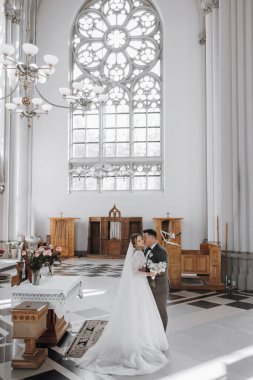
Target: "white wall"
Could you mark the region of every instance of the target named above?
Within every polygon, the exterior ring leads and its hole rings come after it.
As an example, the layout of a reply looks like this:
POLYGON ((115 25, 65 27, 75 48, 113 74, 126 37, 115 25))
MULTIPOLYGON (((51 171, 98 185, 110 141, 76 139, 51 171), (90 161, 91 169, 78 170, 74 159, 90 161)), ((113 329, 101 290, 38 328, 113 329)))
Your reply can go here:
MULTIPOLYGON (((196 249, 205 236, 205 217, 206 213, 205 196, 206 192, 205 175, 205 166, 204 131, 202 117, 202 48, 197 41, 200 30, 200 22, 195 0, 155 0, 161 15, 164 31, 164 147, 165 181, 164 192, 149 192, 122 193, 118 192, 102 193, 67 193, 68 175, 68 110, 54 108, 48 116, 42 116, 40 121, 34 123, 33 168, 33 191, 34 233, 43 237, 50 232, 48 217, 59 216, 61 211, 67 216, 80 217, 77 223, 75 249, 80 251, 87 248, 88 216, 106 216, 114 202, 124 216, 143 216, 144 227, 153 227, 152 217, 166 217, 166 211, 171 212, 171 216, 184 218, 183 225, 183 248, 196 249)), ((38 63, 41 63, 44 54, 49 53, 57 55, 60 60, 55 73, 47 84, 41 86, 41 91, 52 101, 62 104, 57 88, 68 86, 69 58, 69 41, 73 21, 84 0, 42 0, 38 11, 37 44, 40 49, 38 63)))

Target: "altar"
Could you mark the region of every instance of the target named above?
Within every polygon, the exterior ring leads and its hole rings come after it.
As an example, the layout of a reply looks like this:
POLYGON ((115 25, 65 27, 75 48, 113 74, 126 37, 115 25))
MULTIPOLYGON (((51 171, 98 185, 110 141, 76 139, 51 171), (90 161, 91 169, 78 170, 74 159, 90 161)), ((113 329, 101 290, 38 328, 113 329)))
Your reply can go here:
POLYGON ((47 318, 47 329, 38 340, 39 343, 48 344, 57 344, 58 342, 67 330, 69 324, 64 317, 71 301, 74 297, 79 296, 81 299, 83 295, 82 290, 82 281, 80 276, 68 276, 67 278, 62 276, 46 276, 41 278, 40 285, 35 286, 28 281, 23 282, 18 286, 13 287, 11 290, 11 297, 13 306, 14 306, 23 301, 36 301, 49 303, 47 318))

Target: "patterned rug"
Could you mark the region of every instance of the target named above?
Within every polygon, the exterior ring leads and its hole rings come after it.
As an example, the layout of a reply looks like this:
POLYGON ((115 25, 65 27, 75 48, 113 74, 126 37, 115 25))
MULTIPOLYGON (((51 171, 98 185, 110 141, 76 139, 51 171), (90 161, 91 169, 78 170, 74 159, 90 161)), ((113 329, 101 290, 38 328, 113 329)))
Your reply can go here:
POLYGON ((87 350, 97 342, 101 335, 108 321, 102 320, 87 320, 83 325, 66 353, 65 356, 69 357, 80 358, 84 355, 87 350))

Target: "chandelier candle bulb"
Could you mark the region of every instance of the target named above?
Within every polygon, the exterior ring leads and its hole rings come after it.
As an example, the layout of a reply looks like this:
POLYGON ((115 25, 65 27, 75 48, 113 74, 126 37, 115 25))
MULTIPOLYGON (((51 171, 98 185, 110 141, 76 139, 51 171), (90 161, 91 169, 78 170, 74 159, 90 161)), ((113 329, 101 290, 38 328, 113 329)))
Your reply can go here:
POLYGON ((28 55, 33 56, 37 54, 39 49, 38 48, 36 45, 28 43, 24 43, 22 46, 24 52, 28 55))
POLYGON ((16 104, 12 103, 6 103, 6 105, 5 105, 8 110, 13 111, 16 109, 16 104))
POLYGON ((72 86, 75 90, 79 91, 83 90, 84 86, 83 83, 79 82, 73 82, 72 86))
POLYGON ((61 95, 65 96, 69 96, 71 94, 71 90, 68 88, 59 88, 59 91, 61 95))
POLYGON ((58 57, 57 57, 53 55, 44 55, 44 60, 46 63, 47 64, 50 66, 53 65, 51 66, 55 66, 58 62, 59 61, 58 57))
POLYGON ((34 98, 33 97, 32 102, 35 106, 40 106, 42 104, 43 100, 40 98, 34 98))
POLYGON ((1 54, 4 54, 6 56, 10 56, 14 54, 15 50, 15 49, 12 45, 6 44, 5 44, 1 46, 0 50, 1 54))
POLYGON ((14 98, 13 99, 13 103, 17 105, 22 105, 22 98, 20 97, 16 97, 14 98))
POLYGON ((41 107, 42 110, 48 112, 51 110, 52 110, 52 106, 48 104, 43 104, 41 107))

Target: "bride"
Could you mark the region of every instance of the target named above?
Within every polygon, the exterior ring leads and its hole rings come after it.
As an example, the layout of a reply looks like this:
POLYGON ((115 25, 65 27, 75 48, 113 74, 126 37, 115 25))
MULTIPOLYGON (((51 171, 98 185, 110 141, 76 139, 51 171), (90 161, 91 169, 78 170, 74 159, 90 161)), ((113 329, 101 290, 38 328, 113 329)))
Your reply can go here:
POLYGON ((88 370, 106 374, 127 375, 135 375, 148 374, 157 371, 169 361, 164 352, 168 349, 168 344, 159 312, 151 290, 147 280, 147 276, 152 276, 152 273, 143 271, 145 264, 145 259, 143 251, 144 243, 141 234, 133 234, 131 238, 127 253, 117 294, 111 318, 97 343, 88 350, 81 359, 76 359, 77 365, 88 370))

